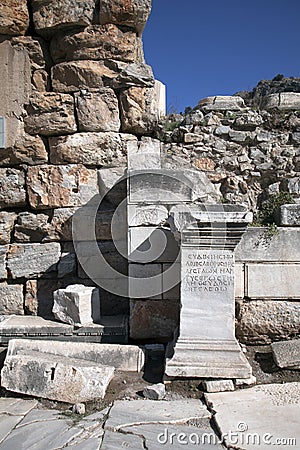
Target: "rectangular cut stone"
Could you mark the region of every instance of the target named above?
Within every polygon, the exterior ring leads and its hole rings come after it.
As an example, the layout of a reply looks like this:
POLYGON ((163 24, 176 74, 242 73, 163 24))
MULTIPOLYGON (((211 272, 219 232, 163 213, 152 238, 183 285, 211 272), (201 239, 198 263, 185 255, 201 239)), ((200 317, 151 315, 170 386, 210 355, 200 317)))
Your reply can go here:
POLYGON ((243 264, 236 263, 235 266, 235 280, 234 284, 235 290, 235 298, 244 298, 245 292, 245 284, 244 279, 245 269, 243 264))
POLYGON ((161 144, 158 140, 147 137, 142 137, 142 140, 139 142, 133 142, 129 143, 128 148, 128 169, 130 170, 153 169, 157 169, 161 168, 161 163, 160 154, 161 144))
POLYGON ((61 323, 43 319, 42 317, 34 316, 6 315, 2 315, 0 318, 0 334, 1 338, 5 336, 15 337, 18 336, 26 336, 31 337, 61 335, 71 335, 73 330, 73 326, 61 323))
POLYGON ((204 388, 206 392, 219 392, 230 391, 234 391, 234 385, 232 380, 208 380, 210 381, 205 381, 202 383, 204 388))
POLYGON ((281 368, 295 369, 300 370, 300 339, 295 339, 287 341, 272 342, 271 347, 274 359, 277 365, 281 368))
POLYGON ((299 262, 300 246, 300 228, 278 228, 278 233, 270 238, 267 233, 267 228, 251 227, 246 231, 236 249, 235 255, 236 261, 241 262, 253 261, 256 262, 285 262, 299 262))
POLYGON ((287 205, 282 205, 280 208, 280 225, 283 226, 300 226, 300 204, 285 204, 287 205))
POLYGON ((165 223, 168 217, 168 212, 167 208, 161 205, 128 205, 127 213, 128 215, 128 225, 131 227, 135 227, 143 225, 160 225, 165 223))
POLYGON ((25 355, 7 356, 1 374, 1 380, 2 386, 11 391, 50 399, 70 403, 84 402, 96 398, 104 398, 107 387, 114 374, 114 367, 108 366, 100 366, 99 364, 78 359, 38 353, 38 358, 36 352, 29 352, 25 355))
POLYGON ((24 171, 11 168, 0 168, 0 178, 2 181, 0 187, 0 208, 10 207, 20 207, 26 205, 25 177, 24 171))
MULTIPOLYGON (((19 284, 15 285, 9 285, 5 282, 0 284, 0 314, 17 314, 24 315, 24 310, 23 285, 19 284)), ((0 321, 0 329, 2 324, 0 321)))
POLYGON ((300 299, 300 264, 246 264, 246 275, 247 279, 246 290, 246 296, 250 298, 257 299, 267 298, 272 299, 300 299))
POLYGON ((7 245, 0 245, 0 279, 5 279, 7 278, 6 263, 6 256, 9 246, 7 245))
POLYGON ((12 244, 8 253, 7 262, 7 267, 13 279, 22 277, 29 278, 34 278, 46 272, 51 272, 56 270, 57 264, 59 261, 61 252, 59 243, 47 243, 43 244, 34 243, 30 244, 12 244))
POLYGON ((46 340, 29 340, 19 339, 10 341, 7 354, 12 355, 25 354, 33 351, 51 354, 58 356, 64 356, 70 358, 74 358, 87 361, 91 361, 98 364, 111 365, 117 369, 123 371, 134 372, 138 372, 143 368, 144 362, 144 353, 139 347, 132 345, 103 344, 76 342, 65 342, 46 340))
POLYGON ((99 290, 96 288, 76 284, 78 285, 71 285, 66 288, 58 290, 54 292, 54 299, 53 312, 55 317, 63 322, 71 324, 87 324, 100 321, 100 305, 99 290))

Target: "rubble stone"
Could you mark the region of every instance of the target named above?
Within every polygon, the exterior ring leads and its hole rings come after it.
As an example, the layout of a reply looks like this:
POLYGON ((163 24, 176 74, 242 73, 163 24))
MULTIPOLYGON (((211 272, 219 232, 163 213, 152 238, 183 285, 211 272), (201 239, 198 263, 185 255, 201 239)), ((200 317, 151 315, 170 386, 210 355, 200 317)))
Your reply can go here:
POLYGON ((144 397, 151 400, 161 400, 165 398, 166 392, 165 386, 163 383, 159 383, 151 386, 146 386, 148 387, 144 388, 143 393, 144 397))
POLYGON ((82 286, 84 285, 71 285, 64 289, 60 289, 54 292, 54 300, 53 313, 56 318, 61 321, 72 325, 85 324, 89 324, 100 320, 100 304, 99 291, 97 288, 82 286))
POLYGON ((0 168, 0 207, 11 207, 15 206, 17 207, 26 205, 25 179, 24 171, 10 168, 0 168))
POLYGON ((23 296, 23 285, 19 284, 14 285, 10 285, 3 281, 0 285, 0 314, 6 315, 15 314, 22 315, 24 314, 23 301, 24 301, 23 296))
POLYGON ((45 244, 33 243, 31 244, 12 244, 10 247, 7 258, 7 266, 12 278, 14 279, 23 277, 26 278, 34 278, 46 272, 50 272, 55 271, 60 257, 60 243, 47 243, 45 244))
MULTIPOLYGON (((118 161, 119 165, 126 158, 127 152, 127 143, 132 140, 136 140, 135 136, 127 134, 122 134, 111 132, 99 132, 97 133, 87 132, 85 133, 79 133, 69 136, 54 138, 50 138, 50 159, 53 164, 68 164, 66 163, 76 164, 81 163, 90 166, 97 166, 108 165, 118 161)), ((65 203, 58 206, 72 206, 65 203)))
POLYGON ((19 213, 15 227, 15 231, 14 235, 16 242, 41 242, 47 235, 49 226, 48 222, 49 220, 49 216, 45 214, 34 214, 26 211, 19 213))
POLYGON ((115 60, 119 60, 127 62, 135 62, 138 58, 138 41, 135 33, 129 31, 123 32, 116 26, 111 23, 106 25, 93 25, 86 28, 82 31, 73 31, 67 34, 58 34, 52 39, 50 49, 52 57, 55 63, 78 60, 105 60, 110 59, 115 60))
POLYGON ((30 204, 33 209, 40 209, 79 206, 86 204, 93 196, 98 194, 97 177, 97 172, 79 165, 65 165, 59 166, 47 165, 28 167, 27 178, 27 184, 29 200, 30 204))
POLYGON ((9 35, 22 35, 26 32, 29 25, 29 15, 26 0, 0 0, 0 34, 9 35))
POLYGON ((81 360, 39 353, 38 358, 36 356, 36 351, 31 354, 11 356, 7 356, 1 374, 1 378, 2 386, 11 391, 50 399, 70 403, 83 402, 97 398, 103 398, 109 383, 113 376, 114 368, 109 366, 100 366, 98 364, 81 360))
POLYGON ((151 9, 151 0, 133 0, 129 1, 121 0, 102 0, 100 4, 100 24, 112 23, 118 25, 126 26, 134 29, 140 33, 142 32, 145 26, 149 16, 151 9))
POLYGON ((25 118, 25 130, 31 134, 39 134, 47 136, 52 135, 56 135, 72 133, 77 129, 75 121, 74 110, 74 101, 71 95, 65 94, 61 94, 51 92, 47 93, 37 93, 32 95, 30 99, 30 105, 27 109, 29 116, 25 118))
POLYGON ((91 92, 75 94, 75 100, 79 129, 79 131, 107 132, 109 131, 118 132, 120 129, 120 125, 118 100, 112 89, 108 88, 103 88, 96 92, 91 92))
POLYGON ((11 212, 1 211, 0 214, 0 244, 9 244, 11 240, 11 236, 15 221, 17 216, 15 213, 11 212))
POLYGON ((300 205, 298 204, 285 204, 287 205, 282 205, 280 208, 280 225, 283 226, 300 226, 300 205))
POLYGON ((12 146, 5 149, 1 150, 0 161, 0 166, 5 166, 21 164, 35 165, 39 164, 48 163, 48 154, 44 143, 41 137, 37 136, 32 136, 26 133, 23 130, 18 133, 18 136, 12 146))

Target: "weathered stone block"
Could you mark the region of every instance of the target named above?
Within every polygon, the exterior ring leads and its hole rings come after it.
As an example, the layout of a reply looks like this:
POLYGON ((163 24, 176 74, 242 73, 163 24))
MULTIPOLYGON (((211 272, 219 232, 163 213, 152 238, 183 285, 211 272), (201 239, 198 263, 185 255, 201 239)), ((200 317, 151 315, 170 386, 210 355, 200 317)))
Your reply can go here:
POLYGON ((60 243, 48 243, 46 244, 12 244, 10 247, 7 258, 7 267, 10 272, 12 278, 14 279, 22 277, 27 278, 34 278, 46 272, 55 271, 60 257, 60 243))
POLYGON ((7 315, 15 314, 24 315, 23 301, 24 303, 23 294, 23 285, 19 284, 15 285, 10 285, 5 282, 0 284, 0 314, 7 315))
POLYGON ((51 72, 52 85, 54 91, 70 93, 85 89, 92 90, 98 90, 99 88, 104 86, 104 79, 106 83, 115 78, 117 74, 115 72, 105 65, 103 61, 75 61, 73 62, 63 62, 52 67, 51 72))
POLYGON ((264 108, 268 110, 270 109, 277 108, 280 110, 296 110, 300 108, 300 93, 292 92, 282 92, 280 93, 272 94, 267 96, 264 100, 264 108))
POLYGON ((139 134, 149 134, 157 124, 159 116, 156 99, 156 93, 154 88, 132 87, 121 92, 120 97, 120 111, 121 115, 122 131, 125 132, 139 134))
POLYGON ((6 263, 6 256, 9 246, 7 245, 0 245, 0 279, 5 279, 7 278, 6 263))
POLYGON ((167 208, 162 205, 152 205, 154 206, 148 205, 143 206, 137 205, 128 205, 128 211, 127 209, 128 217, 128 226, 133 227, 141 226, 141 225, 145 226, 154 225, 160 225, 165 223, 168 217, 168 212, 167 208))
MULTIPOLYGON (((69 136, 54 138, 50 138, 50 159, 53 164, 80 163, 92 166, 108 165, 115 161, 121 162, 123 157, 125 163, 125 159, 127 152, 127 143, 132 140, 136 140, 135 136, 110 132, 106 133, 102 132, 96 133, 86 132, 88 133, 79 133, 69 136)), ((68 205, 60 205, 64 206, 68 205)))
POLYGON ((249 302, 240 304, 237 331, 237 335, 241 342, 250 344, 263 343, 268 343, 280 339, 284 340, 299 334, 300 320, 300 302, 296 302, 263 300, 254 300, 249 302))
POLYGON ((1 211, 0 214, 0 244, 9 244, 11 240, 11 236, 14 225, 17 215, 14 213, 7 212, 5 211, 1 211))
POLYGON ((118 370, 130 372, 139 372, 143 367, 145 358, 143 350, 136 346, 132 345, 107 344, 101 343, 101 344, 77 342, 65 342, 46 340, 35 340, 19 339, 17 340, 11 340, 9 345, 8 352, 9 355, 25 354, 29 352, 36 351, 53 355, 79 359, 105 365, 112 365, 118 370))
POLYGON ((28 36, 20 36, 12 38, 11 42, 13 46, 16 50, 24 52, 24 51, 28 54, 30 62, 31 68, 33 70, 43 69, 51 64, 51 60, 49 60, 50 56, 45 41, 41 38, 34 37, 28 36))
POLYGON ((103 88, 96 92, 90 92, 75 94, 75 103, 79 127, 79 131, 105 132, 110 131, 118 132, 120 128, 119 109, 118 100, 113 90, 109 88, 103 88))
POLYGON ((28 212, 19 213, 15 227, 14 237, 17 242, 40 242, 47 236, 49 227, 49 216, 45 214, 35 214, 28 212))
POLYGON ((244 100, 238 96, 215 96, 209 97, 203 99, 198 103, 197 107, 206 111, 223 111, 230 110, 234 111, 239 110, 245 108, 244 100))
MULTIPOLYGON (((60 283, 64 280, 40 278, 33 280, 29 280, 26 282, 25 303, 25 310, 26 314, 33 316, 37 315, 46 319, 53 320, 54 316, 52 312, 53 304, 53 295, 54 291, 60 287, 60 283)), ((57 321, 52 323, 57 324, 57 321)))
POLYGON ((61 256, 61 258, 58 265, 58 278, 63 278, 67 276, 76 276, 77 270, 77 263, 76 254, 73 252, 63 252, 61 256))
POLYGON ((15 169, 7 168, 0 168, 0 207, 4 207, 23 206, 26 204, 25 179, 24 171, 15 169))
POLYGON ((285 204, 287 205, 282 205, 280 208, 280 225, 283 226, 300 226, 300 204, 285 204))
POLYGON ((134 32, 129 31, 123 32, 116 26, 111 23, 106 25, 93 25, 86 28, 82 31, 72 31, 66 34, 57 34, 52 40, 50 49, 53 60, 57 63, 76 60, 108 60, 106 59, 120 60, 126 62, 135 62, 138 58, 138 41, 134 32))
POLYGON ((204 171, 213 171, 215 167, 216 163, 211 159, 206 157, 202 157, 200 158, 196 158, 193 162, 193 166, 194 166, 198 169, 204 171))
POLYGON ((53 34, 59 29, 67 29, 73 26, 87 26, 92 23, 96 7, 96 0, 52 0, 48 1, 32 0, 33 13, 33 17, 35 28, 40 34, 44 35, 53 34))
POLYGON ((274 299, 300 299, 300 264, 263 264, 246 264, 245 271, 246 269, 246 277, 247 281, 246 285, 245 294, 248 298, 259 299, 265 298, 274 299))
POLYGON ((35 90, 41 92, 50 91, 50 78, 48 74, 45 70, 41 69, 39 69, 34 72, 32 76, 32 85, 34 86, 35 90))
POLYGON ((25 118, 25 130, 31 134, 40 134, 46 136, 73 133, 77 129, 75 121, 74 110, 74 101, 73 97, 67 94, 60 94, 51 92, 43 93, 38 92, 32 95, 30 99, 30 104, 27 110, 29 116, 25 118))
POLYGON ((215 392, 234 391, 234 385, 232 380, 212 380, 208 381, 203 381, 202 384, 203 386, 205 391, 211 393, 215 392))
POLYGON ((300 370, 300 339, 292 339, 294 340, 276 342, 272 343, 271 347, 275 362, 280 368, 284 368, 300 370))
POLYGON ((143 396, 151 400, 161 400, 165 397, 166 393, 165 385, 163 383, 159 383, 151 386, 147 386, 143 391, 143 396))
POLYGON ((99 188, 101 197, 104 198, 106 195, 107 200, 114 205, 119 205, 120 201, 121 201, 126 197, 127 193, 127 180, 125 176, 125 166, 120 165, 119 167, 113 167, 100 169, 98 172, 99 182, 99 188))
POLYGON ((48 162, 48 154, 44 143, 41 137, 28 134, 22 129, 19 130, 18 136, 15 140, 12 147, 8 147, 5 149, 1 149, 0 162, 0 166, 5 166, 21 164, 36 165, 46 163, 48 162))
POLYGON ((63 208, 55 209, 53 215, 49 228, 49 239, 54 240, 68 241, 72 241, 72 220, 73 216, 78 209, 77 207, 69 207, 67 208, 63 208))
POLYGON ((117 90, 125 89, 133 86, 146 87, 153 87, 155 83, 153 73, 151 67, 143 63, 131 63, 129 64, 121 61, 109 60, 104 63, 114 72, 116 72, 116 77, 111 79, 106 79, 105 83, 110 87, 117 90))
POLYGON ((97 398, 103 398, 109 383, 113 376, 114 371, 114 367, 106 366, 99 366, 98 364, 77 359, 73 359, 59 356, 43 354, 39 353, 37 359, 35 351, 30 354, 26 355, 7 356, 1 374, 2 386, 9 390, 30 395, 71 403, 83 402, 97 398))
POLYGON ((98 194, 97 177, 97 171, 78 165, 49 166, 43 165, 43 166, 28 167, 27 178, 27 184, 29 200, 31 207, 35 209, 43 209, 48 208, 80 206, 85 204, 94 196, 98 194))
POLYGON ((130 337, 133 339, 148 339, 165 340, 167 339, 172 340, 174 331, 175 331, 179 324, 180 305, 178 301, 150 300, 132 300, 131 303, 130 328, 130 337))
POLYGON ((100 321, 100 304, 99 291, 97 288, 89 287, 82 285, 71 285, 63 289, 59 289, 54 292, 54 299, 53 312, 55 317, 62 322, 72 324, 70 325, 87 324, 100 321))
POLYGON ((145 26, 149 16, 151 9, 151 0, 133 0, 129 2, 122 0, 102 0, 100 4, 100 23, 102 24, 111 23, 132 28, 141 33, 145 26))
POLYGON ((0 0, 0 34, 9 35, 24 35, 29 25, 29 13, 27 8, 27 4, 26 0, 0 0))
POLYGON ((128 144, 128 149, 127 166, 129 170, 157 169, 161 169, 161 143, 159 140, 148 137, 142 137, 140 142, 133 141, 128 144))

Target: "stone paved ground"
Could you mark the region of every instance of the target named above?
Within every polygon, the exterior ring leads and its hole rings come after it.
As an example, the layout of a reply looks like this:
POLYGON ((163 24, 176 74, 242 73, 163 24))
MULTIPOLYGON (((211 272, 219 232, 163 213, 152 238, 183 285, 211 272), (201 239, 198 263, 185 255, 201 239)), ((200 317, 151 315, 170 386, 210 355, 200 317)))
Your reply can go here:
MULTIPOLYGON (((70 415, 57 410, 41 409, 41 405, 38 401, 15 398, 0 398, 0 450, 114 450, 131 449, 138 450, 181 449, 193 449, 197 448, 205 450, 226 448, 219 442, 220 433, 238 433, 238 442, 231 441, 235 448, 242 448, 247 450, 288 449, 300 449, 300 382, 259 386, 233 392, 227 392, 205 395, 208 407, 200 400, 191 398, 166 401, 136 400, 116 400, 111 406, 88 416, 70 415), (254 432, 260 437, 260 442, 255 441, 254 432), (249 442, 245 441, 250 434, 249 442), (280 438, 280 443, 274 440, 280 438)), ((225 436, 225 444, 230 444, 229 438, 225 436)), ((234 434, 232 439, 237 440, 234 434)))

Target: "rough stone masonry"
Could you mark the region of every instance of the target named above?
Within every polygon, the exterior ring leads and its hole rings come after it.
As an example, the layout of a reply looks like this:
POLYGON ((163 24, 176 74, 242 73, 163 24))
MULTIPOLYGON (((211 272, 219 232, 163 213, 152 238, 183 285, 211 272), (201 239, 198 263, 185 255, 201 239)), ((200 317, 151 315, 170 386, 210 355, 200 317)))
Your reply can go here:
MULTIPOLYGON (((154 79, 151 67, 143 60, 142 33, 151 10, 151 0, 81 0, 0 0, 0 314, 37 315, 52 319, 53 292, 74 284, 95 286, 76 259, 72 238, 72 219, 77 210, 91 202, 98 193, 105 193, 125 171, 128 145, 143 145, 146 141, 159 150, 166 160, 166 167, 184 170, 191 167, 205 173, 226 202, 243 204, 255 210, 263 197, 272 193, 289 192, 298 202, 300 190, 299 146, 300 142, 300 95, 297 80, 288 83, 289 93, 281 83, 256 88, 252 103, 247 96, 213 97, 204 100, 187 116, 173 119, 169 132, 169 118, 160 123, 160 116, 164 114, 164 87, 154 79)), ((299 223, 294 212, 291 228, 282 228, 266 247, 263 230, 253 229, 246 234, 237 252, 236 285, 238 332, 244 342, 260 343, 295 336, 299 331, 300 293, 296 279, 299 268, 299 223), (262 280, 270 280, 266 287, 262 280)), ((122 275, 128 272, 127 264, 118 252, 112 240, 111 221, 117 205, 124 196, 124 187, 121 183, 106 198, 97 214, 96 233, 98 244, 107 261, 122 275)), ((138 327, 149 333, 142 337, 167 341, 178 324, 178 310, 174 310, 174 302, 146 301, 140 306, 138 327)), ((99 288, 102 315, 130 314, 128 299, 99 288)), ((117 275, 112 284, 119 284, 117 275)))

